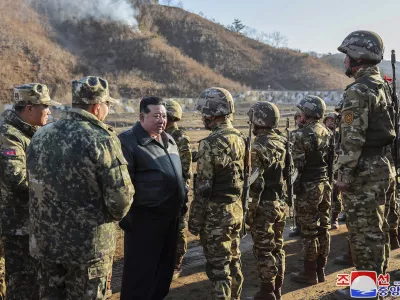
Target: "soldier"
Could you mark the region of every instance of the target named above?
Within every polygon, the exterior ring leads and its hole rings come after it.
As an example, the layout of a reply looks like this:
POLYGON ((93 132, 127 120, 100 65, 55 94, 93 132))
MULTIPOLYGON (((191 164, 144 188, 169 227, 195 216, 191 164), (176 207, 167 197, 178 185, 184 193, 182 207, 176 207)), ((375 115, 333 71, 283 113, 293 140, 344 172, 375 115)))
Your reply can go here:
MULTIPOLYGON (((338 163, 339 170, 337 184, 342 193, 344 207, 346 214, 352 258, 356 269, 361 270, 375 271, 379 275, 385 273, 388 263, 389 247, 389 227, 387 221, 388 212, 385 206, 389 200, 388 189, 394 191, 395 175, 387 154, 395 138, 393 111, 391 104, 391 97, 388 85, 382 79, 377 65, 383 58, 384 46, 381 37, 376 33, 369 31, 356 31, 349 34, 337 49, 347 55, 344 62, 346 69, 346 74, 356 80, 345 89, 340 127, 341 135, 341 148, 338 163)), ((350 289, 336 291, 336 295, 342 299, 350 299, 350 289)))
MULTIPOLYGON (((331 227, 331 229, 339 229, 339 215, 342 210, 341 198, 338 190, 335 183, 333 185, 332 204, 331 227)), ((331 113, 327 114, 323 121, 324 125, 329 129, 335 134, 335 143, 334 147, 335 151, 335 161, 337 160, 339 149, 339 143, 340 135, 337 129, 336 123, 338 119, 338 115, 335 111, 331 113)), ((337 168, 332 166, 334 174, 333 173, 334 181, 337 179, 337 168)))
POLYGON ((329 216, 331 188, 328 179, 328 157, 329 141, 331 137, 331 133, 319 120, 323 118, 326 108, 324 101, 320 97, 310 95, 305 97, 297 106, 301 111, 301 121, 304 125, 303 129, 294 135, 293 144, 293 158, 294 164, 298 171, 298 175, 294 184, 294 191, 296 195, 295 205, 298 219, 301 226, 301 235, 303 240, 304 250, 304 272, 291 273, 291 279, 298 282, 313 284, 326 281, 324 271, 330 249, 330 235, 328 231, 330 224, 329 216))
MULTIPOLYGON (((293 140, 293 137, 296 133, 297 132, 303 128, 303 124, 300 122, 300 118, 301 114, 300 111, 296 111, 295 115, 294 116, 295 125, 296 129, 290 132, 291 136, 291 140, 293 140)), ((289 237, 293 237, 300 236, 301 231, 300 230, 300 225, 297 219, 296 218, 296 222, 295 226, 297 226, 289 233, 289 237)), ((296 211, 295 214, 296 216, 296 211)))
MULTIPOLYGON (((178 102, 171 100, 166 100, 167 118, 167 122, 165 131, 173 137, 178 146, 182 167, 182 174, 186 184, 186 188, 189 189, 190 185, 190 180, 192 173, 192 156, 189 138, 184 130, 178 128, 177 122, 179 122, 182 118, 182 108, 178 102)), ((177 253, 175 269, 173 279, 177 279, 180 276, 183 258, 187 250, 187 243, 185 230, 186 228, 186 218, 184 214, 179 220, 179 230, 177 248, 177 253)))
POLYGON ((208 137, 200 141, 198 155, 196 188, 190 210, 189 219, 189 231, 196 236, 200 233, 200 239, 206 259, 206 272, 213 285, 212 299, 240 299, 243 277, 241 270, 240 251, 239 247, 240 241, 239 235, 242 225, 243 212, 241 200, 241 194, 243 189, 245 144, 242 134, 232 126, 229 118, 234 112, 233 100, 231 94, 223 88, 209 88, 202 93, 197 104, 197 108, 202 114, 202 120, 205 128, 212 131, 208 137))
POLYGON ((258 102, 250 108, 249 116, 253 115, 253 132, 256 137, 252 147, 252 168, 258 168, 260 172, 257 178, 250 188, 250 196, 252 200, 249 206, 249 210, 247 219, 247 223, 250 227, 252 236, 254 242, 253 251, 257 260, 259 276, 261 283, 260 291, 252 299, 256 300, 273 299, 281 299, 281 288, 283 283, 285 264, 285 253, 283 249, 283 232, 285 225, 284 199, 284 173, 286 153, 286 145, 287 139, 276 131, 280 116, 278 108, 273 104, 269 102, 258 102))
POLYGON ((50 114, 49 106, 59 104, 50 99, 49 91, 46 85, 38 83, 21 85, 15 88, 13 92, 14 110, 6 110, 3 114, 4 122, 0 127, 0 187, 1 193, 0 216, 6 264, 5 269, 6 273, 7 299, 38 299, 36 276, 38 262, 29 255, 28 208, 29 196, 26 167, 26 151, 34 134, 38 128, 45 125, 50 114))
POLYGON ((42 128, 34 136, 27 153, 27 166, 29 174, 30 250, 31 255, 40 261, 39 273, 40 299, 106 299, 107 279, 110 275, 116 243, 116 234, 114 221, 120 220, 127 212, 131 204, 134 191, 118 138, 111 127, 103 123, 108 114, 110 105, 115 101, 109 95, 108 82, 103 78, 91 76, 72 82, 72 107, 63 118, 42 128))

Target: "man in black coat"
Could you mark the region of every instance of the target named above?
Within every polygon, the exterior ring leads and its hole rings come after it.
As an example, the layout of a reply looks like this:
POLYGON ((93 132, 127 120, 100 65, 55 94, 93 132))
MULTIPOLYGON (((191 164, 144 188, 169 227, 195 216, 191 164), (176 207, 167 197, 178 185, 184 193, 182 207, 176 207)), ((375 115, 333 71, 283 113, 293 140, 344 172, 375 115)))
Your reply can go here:
POLYGON ((164 131, 168 119, 163 99, 156 97, 143 98, 140 104, 140 121, 119 136, 131 179, 136 191, 133 204, 128 214, 120 223, 120 227, 125 231, 124 246, 124 265, 121 294, 121 300, 157 300, 164 299, 168 293, 174 270, 175 256, 178 232, 179 217, 187 206, 183 205, 187 198, 178 149, 174 139, 164 131))

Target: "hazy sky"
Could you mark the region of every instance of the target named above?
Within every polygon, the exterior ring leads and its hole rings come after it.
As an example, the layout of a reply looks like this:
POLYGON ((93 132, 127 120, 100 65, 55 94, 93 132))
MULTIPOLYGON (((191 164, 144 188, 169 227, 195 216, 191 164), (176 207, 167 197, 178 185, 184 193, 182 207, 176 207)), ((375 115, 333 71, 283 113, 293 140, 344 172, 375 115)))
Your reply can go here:
POLYGON ((400 61, 400 0, 355 0, 351 1, 335 0, 233 0, 181 0, 184 8, 197 13, 201 11, 209 18, 214 18, 223 25, 230 24, 236 18, 241 20, 245 25, 267 33, 278 31, 288 37, 288 47, 308 51, 315 51, 321 53, 337 53, 337 48, 345 37, 354 30, 371 30, 377 32, 382 38, 385 44, 385 59, 390 59, 390 49, 396 49, 397 60, 400 61))

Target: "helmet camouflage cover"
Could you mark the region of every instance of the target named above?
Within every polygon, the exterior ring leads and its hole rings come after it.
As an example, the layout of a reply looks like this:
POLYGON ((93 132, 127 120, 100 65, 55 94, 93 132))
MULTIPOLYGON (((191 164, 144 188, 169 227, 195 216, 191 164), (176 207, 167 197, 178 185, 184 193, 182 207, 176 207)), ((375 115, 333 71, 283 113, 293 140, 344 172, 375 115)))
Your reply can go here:
POLYGON ((234 113, 234 109, 233 98, 229 91, 225 89, 217 87, 212 87, 202 92, 200 96, 196 106, 196 110, 200 111, 203 115, 207 117, 216 116, 223 116, 228 115, 234 113))
POLYGON ((346 54, 350 57, 356 60, 361 60, 374 61, 378 63, 383 60, 384 49, 384 45, 382 40, 380 36, 374 32, 370 31, 366 31, 358 30, 360 31, 355 31, 349 34, 338 48, 339 51, 346 54))
POLYGON ((333 120, 337 120, 338 115, 339 114, 335 112, 331 112, 327 114, 323 120, 323 123, 325 123, 328 118, 332 118, 333 120))
POLYGON ((50 105, 61 105, 57 102, 50 99, 50 92, 48 88, 45 84, 37 83, 31 83, 15 87, 13 90, 13 100, 16 106, 39 105, 39 104, 50 105))
POLYGON ((178 120, 178 121, 182 119, 182 110, 181 105, 177 102, 173 100, 168 100, 167 99, 166 104, 167 115, 172 118, 178 120))
POLYGON ((317 96, 312 95, 308 95, 300 101, 297 105, 297 106, 301 111, 303 113, 307 116, 312 117, 316 119, 320 119, 323 118, 326 109, 326 105, 324 101, 320 98, 317 96))
POLYGON ((109 96, 109 86, 107 80, 100 77, 94 76, 89 76, 83 78, 79 80, 74 80, 72 83, 72 104, 95 104, 99 103, 108 102, 114 103, 117 101, 109 96))
POLYGON ((263 101, 259 101, 250 108, 248 115, 250 118, 253 116, 252 120, 254 124, 260 127, 274 128, 278 125, 280 117, 280 113, 278 107, 274 104, 270 102, 263 101))

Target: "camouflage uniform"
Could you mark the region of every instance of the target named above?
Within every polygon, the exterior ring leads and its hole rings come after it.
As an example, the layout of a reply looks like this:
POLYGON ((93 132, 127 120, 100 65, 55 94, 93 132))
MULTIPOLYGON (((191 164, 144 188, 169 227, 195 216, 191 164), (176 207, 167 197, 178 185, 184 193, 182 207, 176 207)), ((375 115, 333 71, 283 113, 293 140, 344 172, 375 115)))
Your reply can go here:
MULTIPOLYGON (((46 299, 104 299, 106 295, 107 279, 110 274, 116 243, 115 221, 120 220, 129 209, 134 191, 127 170, 127 164, 122 152, 119 140, 111 127, 98 120, 96 116, 83 109, 72 108, 58 121, 44 127, 35 134, 27 153, 27 166, 29 174, 30 211, 30 254, 40 261, 39 275, 40 297, 46 299)), ((114 102, 108 95, 108 84, 103 78, 89 77, 73 82, 73 104, 82 104, 107 102, 114 102)))
MULTIPOLYGON (((339 170, 338 181, 348 185, 342 193, 344 206, 346 214, 352 258, 357 270, 366 270, 375 271, 379 274, 384 273, 388 264, 389 254, 389 226, 387 222, 388 210, 388 201, 393 196, 387 193, 394 190, 395 178, 388 154, 388 149, 393 142, 395 137, 393 108, 391 104, 391 97, 388 85, 383 80, 376 65, 371 66, 372 63, 377 64, 383 59, 383 52, 384 48, 382 40, 376 33, 368 31, 354 31, 342 43, 338 50, 346 54, 347 69, 345 73, 356 80, 346 88, 344 95, 341 122, 341 148, 338 162, 339 170)), ((338 292, 345 295, 345 290, 338 292)))
MULTIPOLYGON (((182 168, 182 174, 188 188, 189 188, 190 184, 190 180, 192 173, 192 157, 189 138, 186 134, 186 132, 178 128, 176 124, 174 126, 166 129, 165 131, 173 137, 176 142, 178 147, 181 160, 182 168)), ((178 236, 177 251, 176 268, 180 269, 184 256, 187 250, 187 242, 185 230, 186 228, 186 217, 182 215, 179 219, 179 231, 178 236)))
MULTIPOLYGON (((1 194, 0 211, 2 234, 2 239, 4 246, 7 295, 7 299, 37 299, 37 291, 36 278, 38 262, 29 255, 28 208, 29 197, 26 166, 26 151, 34 134, 38 128, 22 121, 18 114, 13 110, 6 110, 3 114, 4 122, 0 127, 0 190, 1 194)), ((52 105, 57 103, 50 99, 49 92, 45 85, 37 84, 28 84, 14 88, 14 102, 16 106, 37 105, 43 104, 52 105)))
POLYGON ((292 280, 313 284, 317 283, 316 270, 318 274, 318 281, 325 281, 325 275, 323 274, 330 248, 330 235, 328 231, 330 227, 331 188, 329 183, 327 174, 329 141, 331 137, 331 132, 322 124, 317 120, 323 117, 325 109, 325 105, 322 99, 315 96, 308 96, 297 105, 307 117, 308 113, 306 109, 310 104, 319 113, 309 114, 313 119, 299 131, 295 135, 293 141, 293 158, 294 164, 299 173, 294 184, 294 190, 296 194, 296 198, 295 205, 298 219, 301 226, 301 235, 303 240, 304 254, 304 273, 292 273, 292 280))
MULTIPOLYGON (((190 210, 189 221, 189 231, 195 235, 200 234, 200 239, 206 259, 206 272, 213 285, 212 299, 240 299, 243 280, 240 257, 240 232, 242 225, 243 212, 241 200, 241 195, 243 187, 243 177, 245 142, 240 132, 232 126, 227 117, 224 123, 218 123, 211 128, 212 132, 208 137, 200 141, 199 150, 197 156, 197 171, 196 188, 190 210)), ((234 112, 232 98, 228 91, 220 88, 211 88, 202 93, 197 107, 202 113, 205 118, 214 115, 227 115, 234 112), (212 108, 206 106, 212 101, 216 105, 212 108)))
POLYGON ((384 123, 389 117, 383 115, 388 114, 389 101, 384 92, 367 87, 370 83, 383 85, 378 66, 366 68, 361 68, 355 75, 356 82, 346 88, 341 123, 341 151, 338 162, 339 168, 339 180, 350 184, 348 190, 342 192, 348 227, 353 261, 358 270, 368 270, 375 271, 380 274, 387 265, 388 255, 388 225, 387 220, 388 210, 385 206, 393 195, 388 194, 389 190, 394 192, 395 175, 386 154, 386 146, 393 141, 393 133, 386 129, 388 125, 384 123))
POLYGON ((249 206, 248 218, 252 236, 254 242, 253 249, 253 253, 257 259, 259 275, 261 282, 261 288, 254 298, 262 300, 269 294, 280 298, 280 291, 283 281, 285 266, 285 253, 283 249, 283 232, 285 225, 286 216, 284 211, 285 205, 281 200, 284 198, 284 173, 286 154, 286 147, 287 139, 281 135, 273 128, 276 127, 279 121, 279 112, 276 106, 271 103, 265 102, 259 102, 251 108, 249 113, 254 112, 253 120, 255 139, 252 146, 252 168, 258 168, 260 172, 258 177, 250 187, 250 196, 252 200, 249 206))

